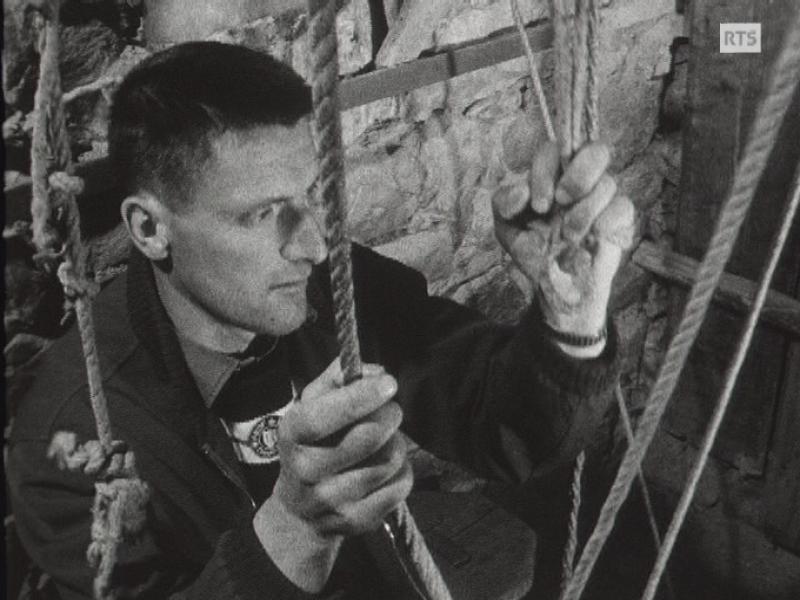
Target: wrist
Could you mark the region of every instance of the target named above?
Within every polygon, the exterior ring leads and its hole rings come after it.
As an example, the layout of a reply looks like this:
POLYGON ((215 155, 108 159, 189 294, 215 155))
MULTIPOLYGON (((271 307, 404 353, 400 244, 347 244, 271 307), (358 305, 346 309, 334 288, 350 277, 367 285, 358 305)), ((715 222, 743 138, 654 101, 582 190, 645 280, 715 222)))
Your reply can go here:
POLYGON ((341 536, 322 536, 311 524, 289 511, 274 495, 265 501, 253 517, 253 525, 257 538, 273 562, 292 583, 307 592, 316 593, 323 589, 330 575, 343 539, 341 536))
POLYGON ((551 341, 560 349, 569 355, 579 358, 594 358, 602 354, 606 344, 607 334, 607 319, 605 313, 598 312, 592 315, 572 315, 560 314, 542 309, 543 326, 551 341))

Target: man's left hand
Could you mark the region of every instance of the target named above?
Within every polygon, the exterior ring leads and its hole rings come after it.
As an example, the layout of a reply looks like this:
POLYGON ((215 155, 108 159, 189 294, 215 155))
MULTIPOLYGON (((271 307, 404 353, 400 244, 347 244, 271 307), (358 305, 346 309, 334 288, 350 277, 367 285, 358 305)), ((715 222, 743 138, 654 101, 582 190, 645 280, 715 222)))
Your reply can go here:
POLYGON ((628 198, 618 195, 615 181, 607 172, 611 153, 606 145, 595 142, 584 145, 562 172, 557 145, 547 141, 533 154, 529 173, 510 174, 493 198, 496 236, 517 265, 538 288, 540 306, 546 322, 557 331, 582 336, 596 336, 605 326, 612 281, 620 263, 623 250, 630 246, 634 229, 634 207, 628 198))

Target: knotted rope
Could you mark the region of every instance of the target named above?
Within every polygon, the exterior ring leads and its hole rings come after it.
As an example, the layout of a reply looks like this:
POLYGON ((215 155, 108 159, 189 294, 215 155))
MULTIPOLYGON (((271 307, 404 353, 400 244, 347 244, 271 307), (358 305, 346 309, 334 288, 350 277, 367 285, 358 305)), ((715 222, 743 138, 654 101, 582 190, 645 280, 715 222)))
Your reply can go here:
MULTIPOLYGON (((800 10, 795 10, 779 55, 770 70, 765 96, 761 99, 741 159, 735 171, 728 198, 721 212, 707 251, 697 273, 697 279, 689 294, 680 324, 670 343, 632 444, 627 449, 609 494, 601 510, 598 522, 585 547, 565 594, 566 600, 577 600, 583 592, 594 565, 613 527, 617 515, 629 492, 631 484, 639 471, 643 458, 654 436, 709 306, 715 289, 730 255, 764 169, 800 75, 800 10)), ((665 545, 658 563, 665 563, 669 552, 665 545)), ((727 386, 732 386, 735 372, 731 369, 727 386)), ((658 576, 654 573, 655 581, 651 586, 656 586, 658 576)))
POLYGON ((144 525, 148 488, 136 475, 133 454, 120 442, 113 440, 96 345, 90 298, 98 291, 98 286, 89 275, 87 262, 88 252, 81 239, 80 220, 76 198, 83 188, 83 181, 74 175, 63 107, 59 68, 59 16, 60 0, 48 0, 36 3, 39 26, 40 73, 36 94, 31 156, 32 200, 31 206, 33 239, 38 251, 37 259, 50 270, 59 258, 64 258, 58 269, 58 276, 64 288, 67 305, 75 310, 85 362, 91 406, 99 438, 78 446, 75 434, 60 432, 55 435, 48 450, 48 458, 55 460, 60 468, 83 472, 96 480, 91 533, 92 542, 86 554, 90 565, 97 570, 94 585, 95 598, 112 600, 115 596, 110 583, 119 544, 128 537, 136 534, 144 525), (62 242, 62 230, 67 234, 62 242))
MULTIPOLYGON (((336 2, 332 0, 308 0, 310 50, 313 105, 318 148, 319 176, 319 192, 324 203, 337 338, 339 343, 341 366, 346 384, 361 377, 361 363, 355 314, 350 254, 350 244, 345 235, 346 216, 343 156, 337 85, 339 72, 336 27, 336 2)), ((414 521, 406 504, 402 503, 391 518, 391 527, 401 533, 400 538, 405 544, 430 600, 451 600, 451 595, 414 521)))

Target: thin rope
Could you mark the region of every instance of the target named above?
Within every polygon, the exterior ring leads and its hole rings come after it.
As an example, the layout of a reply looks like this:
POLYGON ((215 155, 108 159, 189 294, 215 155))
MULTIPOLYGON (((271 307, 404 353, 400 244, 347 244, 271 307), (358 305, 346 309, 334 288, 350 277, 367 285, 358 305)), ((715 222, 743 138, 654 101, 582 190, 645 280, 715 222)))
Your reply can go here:
MULTIPOLYGON (((348 383, 361 377, 361 363, 356 323, 350 253, 350 244, 345 235, 346 216, 343 157, 337 84, 338 80, 338 57, 336 27, 336 2, 331 0, 308 0, 313 106, 317 133, 320 193, 325 206, 327 241, 330 258, 334 311, 344 382, 348 383)), ((392 517, 396 522, 430 600, 451 600, 451 595, 405 503, 401 504, 392 517)))
POLYGON ((566 0, 550 0, 550 11, 552 24, 554 32, 554 49, 556 69, 554 74, 555 86, 555 102, 558 127, 557 132, 563 165, 571 158, 572 107, 572 61, 571 40, 569 32, 567 10, 565 4, 566 0))
POLYGON ((577 600, 582 593, 599 555, 613 527, 617 515, 629 492, 648 447, 653 438, 706 313, 715 289, 729 257, 776 138, 797 82, 800 78, 800 11, 795 11, 793 24, 789 26, 780 54, 771 69, 766 93, 757 109, 751 132, 734 175, 728 200, 721 213, 704 259, 700 266, 679 326, 671 341, 638 428, 634 442, 626 451, 614 482, 603 506, 597 524, 584 549, 567 590, 566 600, 577 600))
POLYGON ((585 5, 586 0, 572 0, 575 4, 569 7, 570 11, 569 16, 572 22, 570 30, 572 57, 572 101, 571 105, 572 115, 571 120, 572 124, 570 156, 574 156, 586 140, 584 124, 585 105, 587 101, 586 74, 588 67, 588 53, 587 42, 588 12, 585 5))
MULTIPOLYGON (((661 538, 654 512, 651 496, 641 468, 637 472, 637 478, 640 484, 650 527, 652 532, 657 553, 661 549, 661 538)), ((622 391, 621 387, 618 383, 615 390, 615 394, 627 441, 629 445, 633 443, 634 439, 634 434, 627 406, 622 391)))
POLYGON ((589 141, 596 141, 599 137, 599 87, 597 81, 599 46, 599 9, 597 0, 589 0, 585 16, 587 58, 586 79, 586 99, 583 117, 586 134, 589 141))
MULTIPOLYGON (((662 543, 661 536, 659 531, 649 487, 644 476, 642 469, 640 468, 637 473, 637 477, 641 490, 649 525, 652 533, 656 554, 660 552, 662 543)), ((634 435, 630 416, 621 386, 618 382, 615 388, 615 394, 627 441, 629 445, 633 443, 634 435)), ((674 600, 676 596, 671 578, 668 573, 665 573, 665 580, 670 598, 674 600)))
POLYGON ((692 469, 685 488, 666 535, 644 593, 643 600, 652 600, 656 593, 660 579, 668 560, 697 488, 730 401, 739 374, 755 331, 773 277, 800 203, 800 165, 798 165, 792 196, 784 212, 782 224, 770 250, 768 262, 763 274, 741 338, 736 348, 734 360, 726 374, 722 393, 705 434, 699 455, 692 469))
POLYGON ((539 104, 541 114, 547 135, 548 139, 553 142, 556 138, 556 135, 547 105, 546 99, 541 81, 532 47, 526 31, 518 0, 510 0, 513 19, 520 36, 524 51, 526 56, 533 85, 539 104))
MULTIPOLYGON (((556 73, 556 91, 562 118, 559 122, 561 157, 565 163, 584 142, 584 132, 592 142, 598 137, 599 129, 598 93, 596 74, 597 65, 599 13, 595 0, 588 0, 588 6, 582 6, 583 0, 578 2, 579 20, 574 24, 572 37, 566 30, 568 12, 577 10, 574 5, 567 7, 562 0, 554 0, 551 4, 551 18, 555 33, 556 73), (567 99, 574 109, 577 105, 579 110, 564 110, 567 99), (586 88, 581 92, 576 90, 580 85, 579 80, 586 88), (571 126, 564 122, 564 118, 568 113, 571 126), (573 33, 580 28, 582 33, 573 33)), ((582 479, 587 456, 583 450, 575 460, 570 489, 571 506, 568 521, 567 539, 562 559, 562 595, 565 591, 568 581, 572 576, 574 563, 578 545, 578 529, 581 504, 582 479)), ((528 62, 531 77, 539 102, 540 110, 548 137, 552 142, 556 139, 533 52, 526 33, 518 0, 511 0, 511 12, 522 42, 528 62)))

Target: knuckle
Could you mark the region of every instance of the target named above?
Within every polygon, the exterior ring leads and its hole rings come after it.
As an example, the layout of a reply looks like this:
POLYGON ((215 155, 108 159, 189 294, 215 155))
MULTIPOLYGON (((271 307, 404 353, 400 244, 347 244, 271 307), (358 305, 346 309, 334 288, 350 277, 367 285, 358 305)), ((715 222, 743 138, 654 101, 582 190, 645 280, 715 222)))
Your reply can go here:
POLYGON ((602 195, 610 200, 613 198, 616 193, 618 188, 617 183, 614 177, 607 173, 604 173, 598 183, 598 186, 601 191, 602 195))
POLYGON ((290 460, 284 461, 297 479, 306 484, 311 484, 315 482, 319 479, 319 473, 318 462, 308 449, 297 447, 293 453, 290 460))
POLYGON ((355 426, 350 432, 348 441, 346 451, 353 454, 353 459, 359 461, 367 458, 381 448, 385 438, 384 430, 379 424, 372 422, 366 422, 355 426))

